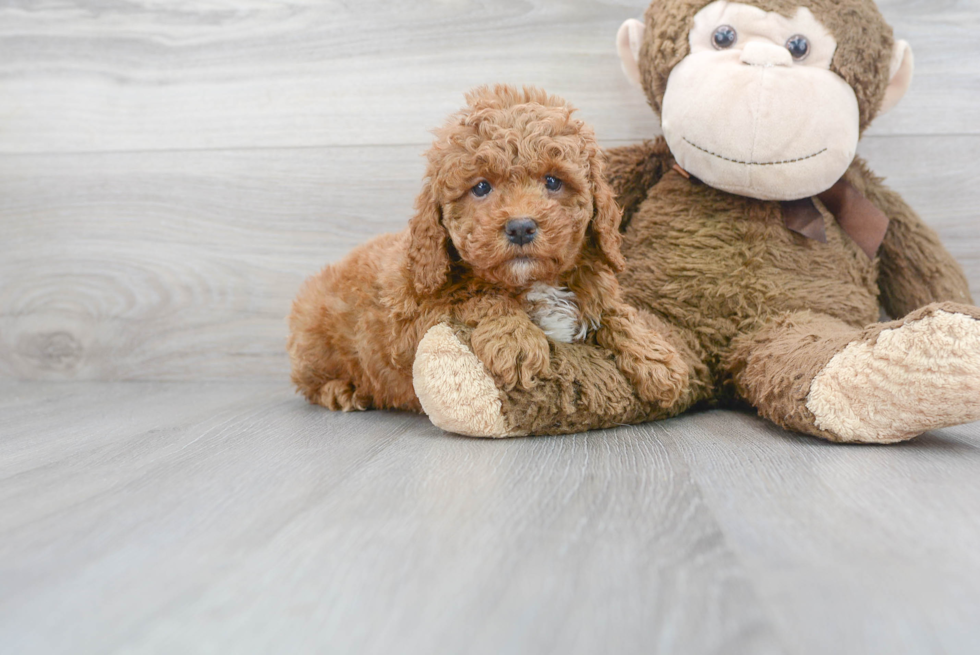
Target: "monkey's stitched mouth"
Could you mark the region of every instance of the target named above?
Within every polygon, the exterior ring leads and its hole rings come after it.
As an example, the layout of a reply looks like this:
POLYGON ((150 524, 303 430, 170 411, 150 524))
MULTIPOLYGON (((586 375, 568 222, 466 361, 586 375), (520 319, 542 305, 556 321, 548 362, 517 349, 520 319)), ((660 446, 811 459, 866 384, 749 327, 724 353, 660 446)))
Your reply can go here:
POLYGON ((752 166, 771 166, 795 163, 811 159, 816 157, 826 152, 827 148, 806 156, 793 159, 779 161, 765 162, 757 162, 741 161, 724 156, 701 147, 684 137, 683 140, 691 146, 700 151, 720 159, 737 164, 752 166))

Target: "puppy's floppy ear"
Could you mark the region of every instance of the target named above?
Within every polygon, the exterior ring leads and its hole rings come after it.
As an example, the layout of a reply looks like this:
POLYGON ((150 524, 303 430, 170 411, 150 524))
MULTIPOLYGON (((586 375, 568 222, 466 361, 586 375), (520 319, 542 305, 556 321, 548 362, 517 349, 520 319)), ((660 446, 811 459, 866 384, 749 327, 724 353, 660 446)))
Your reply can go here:
POLYGON ((450 263, 447 247, 448 234, 441 223, 441 208, 430 183, 426 182, 415 203, 416 213, 409 224, 410 236, 407 257, 407 272, 412 277, 416 292, 421 295, 435 293, 447 280, 450 263))
POLYGON ((604 175, 605 162, 604 157, 597 144, 592 143, 589 152, 590 183, 593 200, 593 216, 589 228, 589 235, 602 260, 617 272, 624 268, 625 262, 620 250, 621 240, 620 228, 622 212, 615 200, 614 194, 604 175))

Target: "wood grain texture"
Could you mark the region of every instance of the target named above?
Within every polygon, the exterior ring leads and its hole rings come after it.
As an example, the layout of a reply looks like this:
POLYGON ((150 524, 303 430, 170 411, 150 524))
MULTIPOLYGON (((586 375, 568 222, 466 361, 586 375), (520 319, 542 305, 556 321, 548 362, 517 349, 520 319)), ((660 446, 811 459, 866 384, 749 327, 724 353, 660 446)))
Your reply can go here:
POLYGON ((980 525, 980 423, 937 431, 896 447, 839 446, 784 431, 752 415, 714 411, 655 424, 657 437, 681 450, 733 549, 748 569, 776 624, 805 645, 804 652, 881 654, 916 653, 974 653, 980 651, 980 525))
POLYGON ((340 414, 309 406, 278 384, 36 383, 0 384, 0 644, 16 653, 203 652, 228 653, 782 653, 788 650, 706 506, 678 449, 641 427, 562 438, 488 441, 443 435, 422 416, 383 412, 340 414))
POLYGON ((285 371, 285 315, 302 279, 375 234, 400 229, 407 223, 423 172, 419 147, 354 149, 150 153, 21 157, 0 159, 0 218, 5 236, 0 249, 0 375, 49 378, 200 379, 219 377, 284 377, 285 371))
MULTIPOLYGON (((15 153, 415 144, 427 143, 427 131, 459 106, 464 90, 479 84, 501 82, 538 84, 571 100, 604 139, 633 141, 656 134, 657 123, 639 91, 627 85, 615 54, 614 36, 623 19, 641 16, 647 0, 593 1, 532 0, 387 2, 212 0, 206 2, 162 3, 146 0, 34 2, 20 1, 0 3, 0 153, 15 153)), ((899 36, 913 43, 918 76, 906 101, 874 126, 872 134, 979 134, 980 42, 974 37, 980 25, 980 7, 972 0, 933 2, 894 0, 878 3, 899 36)))
MULTIPOLYGON (((400 230, 407 223, 423 172, 421 145, 392 147, 13 156, 0 158, 0 366, 0 376, 33 379, 159 379, 284 378, 287 371, 284 319, 301 280, 377 233, 400 230)), ((868 137, 860 152, 936 228, 967 271, 975 296, 980 297, 980 233, 976 230, 980 137, 868 137)))
MULTIPOLYGON (((474 84, 501 81, 538 84, 576 103, 607 145, 632 143, 657 133, 657 120, 620 72, 611 40, 623 19, 640 16, 647 0, 413 0, 409 2, 318 0, 209 0, 163 3, 152 0, 0 0, 0 646, 4 653, 210 652, 215 653, 974 653, 980 650, 980 522, 980 423, 939 431, 897 448, 841 447, 791 435, 749 415, 717 411, 644 426, 565 437, 489 442, 448 437, 419 416, 394 413, 336 414, 306 405, 286 388, 285 314, 301 279, 375 234, 402 228, 410 215, 429 135, 474 84), (88 382, 13 382, 9 378, 88 382)), ((870 130, 860 152, 941 234, 980 296, 980 108, 980 6, 973 0, 881 0, 882 12, 916 51, 917 77, 906 100, 870 130)))
POLYGON ((486 441, 446 436, 420 416, 392 412, 334 413, 308 405, 278 383, 0 383, 0 644, 14 653, 502 653, 773 653, 976 653, 980 637, 980 518, 980 423, 934 432, 906 445, 887 447, 841 446, 790 434, 748 414, 717 410, 641 426, 563 437, 486 441))

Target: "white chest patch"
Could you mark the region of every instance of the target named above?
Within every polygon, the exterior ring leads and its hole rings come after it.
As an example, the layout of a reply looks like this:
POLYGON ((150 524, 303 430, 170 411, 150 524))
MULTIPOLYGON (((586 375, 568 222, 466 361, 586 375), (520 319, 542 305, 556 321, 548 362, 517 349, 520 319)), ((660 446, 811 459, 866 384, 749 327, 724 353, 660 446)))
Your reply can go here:
POLYGON ((599 325, 589 325, 580 315, 575 293, 567 289, 536 282, 524 296, 526 310, 531 320, 543 330, 548 337, 557 342, 568 343, 584 340, 590 329, 596 330, 599 325))

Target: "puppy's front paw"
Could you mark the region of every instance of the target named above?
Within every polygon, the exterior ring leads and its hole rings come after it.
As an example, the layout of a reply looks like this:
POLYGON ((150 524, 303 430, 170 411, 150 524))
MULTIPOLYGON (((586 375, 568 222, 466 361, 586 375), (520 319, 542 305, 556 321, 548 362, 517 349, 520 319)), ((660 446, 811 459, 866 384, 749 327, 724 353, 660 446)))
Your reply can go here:
POLYGON ((645 401, 668 407, 674 404, 688 388, 689 380, 689 371, 686 364, 676 351, 669 347, 665 348, 661 347, 649 350, 638 350, 618 354, 617 359, 620 368, 633 384, 639 397, 645 401))
POLYGON ((615 320, 602 327, 597 335, 600 344, 609 349, 615 354, 618 367, 634 386, 638 396, 643 400, 666 408, 676 403, 689 386, 690 374, 688 366, 675 348, 658 333, 641 325, 637 321, 615 320))
POLYGON ((541 329, 527 321, 499 319, 482 322, 472 333, 471 346, 475 355, 480 359, 503 389, 510 390, 519 385, 524 388, 529 388, 540 378, 546 377, 550 372, 550 348, 548 340, 541 329))
POLYGON ((630 306, 620 305, 606 316, 601 327, 596 334, 597 343, 614 354, 619 370, 631 381, 640 400, 656 404, 662 408, 668 408, 675 404, 688 389, 690 384, 690 370, 678 351, 662 334, 654 329, 630 306))

